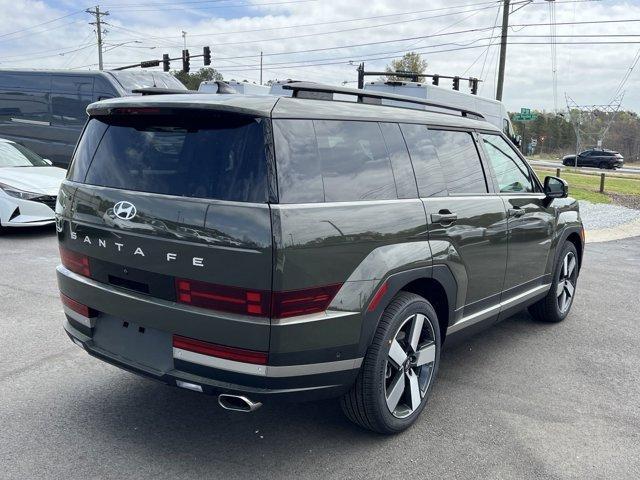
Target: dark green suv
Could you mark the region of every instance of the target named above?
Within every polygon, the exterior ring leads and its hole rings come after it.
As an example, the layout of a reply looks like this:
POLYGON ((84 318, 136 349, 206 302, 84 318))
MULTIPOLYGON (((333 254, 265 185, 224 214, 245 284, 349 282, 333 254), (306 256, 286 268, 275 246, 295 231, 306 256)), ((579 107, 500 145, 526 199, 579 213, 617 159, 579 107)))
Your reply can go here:
POLYGON ((94 356, 119 367, 186 389, 216 395, 223 408, 251 412, 265 400, 340 397, 345 414, 359 425, 382 433, 397 433, 412 424, 425 406, 436 377, 443 344, 528 307, 536 318, 554 323, 565 319, 571 307, 583 253, 583 230, 576 201, 567 198, 567 183, 548 176, 543 185, 505 135, 472 112, 405 97, 304 83, 291 83, 292 98, 234 95, 160 95, 110 100, 90 105, 89 118, 59 196, 57 223, 62 265, 56 270, 66 317, 64 328, 73 341, 94 356))

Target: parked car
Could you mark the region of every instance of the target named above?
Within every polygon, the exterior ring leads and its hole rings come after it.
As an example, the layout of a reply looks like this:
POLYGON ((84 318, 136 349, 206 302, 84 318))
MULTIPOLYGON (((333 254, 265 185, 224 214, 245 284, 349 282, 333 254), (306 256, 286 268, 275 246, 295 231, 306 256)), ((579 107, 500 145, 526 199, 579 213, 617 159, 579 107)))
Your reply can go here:
POLYGON ((54 167, 50 161, 42 158, 22 145, 5 139, 0 139, 0 229, 11 227, 19 227, 40 226, 54 223, 55 219, 54 213, 58 191, 67 171, 63 169, 54 167))
POLYGON ((419 99, 309 83, 290 83, 293 97, 176 95, 110 100, 89 106, 90 117, 61 190, 58 225, 61 260, 57 276, 65 313, 64 327, 71 340, 98 359, 181 388, 216 395, 222 408, 252 412, 265 400, 339 397, 346 416, 365 428, 385 433, 399 432, 413 423, 425 406, 437 375, 442 345, 528 307, 537 320, 561 322, 570 312, 582 259, 584 234, 576 201, 567 197, 567 184, 559 178, 546 177, 543 185, 505 134, 471 110, 429 103, 437 112, 374 104, 382 98, 414 104, 419 99), (359 98, 359 102, 309 99, 323 93, 359 98))
POLYGON ((131 95, 134 89, 152 86, 177 89, 187 89, 177 79, 168 73, 148 71, 92 71, 76 72, 60 70, 0 70, 0 136, 20 143, 59 166, 67 168, 75 146, 87 118, 86 108, 89 104, 100 100, 131 95))
POLYGON ((577 159, 577 166, 576 163, 576 155, 567 155, 563 157, 562 162, 564 166, 592 167, 596 167, 602 169, 614 169, 623 167, 624 163, 624 158, 620 153, 612 150, 592 148, 579 153, 577 159))

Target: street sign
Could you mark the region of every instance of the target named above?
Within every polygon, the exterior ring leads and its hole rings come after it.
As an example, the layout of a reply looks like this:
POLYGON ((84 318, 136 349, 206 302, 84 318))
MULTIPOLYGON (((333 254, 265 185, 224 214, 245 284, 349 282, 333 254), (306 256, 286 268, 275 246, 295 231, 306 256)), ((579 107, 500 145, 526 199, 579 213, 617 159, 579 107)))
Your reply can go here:
POLYGON ((514 115, 513 120, 523 122, 536 120, 537 116, 536 114, 531 112, 531 109, 527 108, 521 108, 520 113, 514 115))

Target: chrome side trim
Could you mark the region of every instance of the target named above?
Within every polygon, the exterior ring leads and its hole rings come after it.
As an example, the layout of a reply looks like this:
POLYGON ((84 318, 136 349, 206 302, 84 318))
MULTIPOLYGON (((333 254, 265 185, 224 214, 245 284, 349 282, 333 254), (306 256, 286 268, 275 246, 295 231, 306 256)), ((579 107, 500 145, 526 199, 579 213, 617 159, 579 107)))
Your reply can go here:
POLYGON ((326 311, 304 315, 294 316, 295 317, 275 318, 271 320, 271 326, 280 326, 289 325, 322 321, 330 319, 353 315, 357 315, 359 312, 348 311, 326 310, 326 311))
POLYGON ((479 322, 503 310, 503 309, 521 301, 525 301, 541 292, 549 289, 552 284, 544 284, 524 292, 485 309, 463 318, 454 324, 448 327, 447 333, 453 333, 479 322))
POLYGON ((33 125, 50 126, 52 122, 46 121, 42 121, 25 119, 15 118, 11 118, 11 121, 15 123, 29 124, 33 125))
POLYGON ((298 365, 278 366, 258 365, 224 359, 209 356, 177 348, 173 348, 173 357, 177 359, 209 367, 245 374, 267 377, 282 377, 299 376, 334 372, 359 368, 362 363, 363 358, 352 359, 321 363, 298 365))

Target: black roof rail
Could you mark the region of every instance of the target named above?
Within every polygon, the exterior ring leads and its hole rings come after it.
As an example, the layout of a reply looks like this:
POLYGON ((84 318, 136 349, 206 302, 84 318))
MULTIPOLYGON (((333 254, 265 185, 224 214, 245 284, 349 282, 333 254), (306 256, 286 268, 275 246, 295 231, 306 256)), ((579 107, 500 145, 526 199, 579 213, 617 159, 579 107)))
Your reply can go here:
POLYGON ((144 96, 147 95, 155 95, 178 94, 195 94, 200 92, 193 90, 186 90, 169 88, 153 87, 144 87, 142 88, 137 88, 132 90, 132 93, 138 93, 144 96))
MULTIPOLYGON (((467 109, 446 104, 429 101, 407 96, 377 92, 369 90, 364 90, 345 87, 340 87, 310 82, 297 82, 284 85, 281 88, 293 91, 292 98, 304 98, 299 95, 300 92, 312 92, 317 95, 322 93, 333 94, 352 95, 357 97, 358 103, 375 103, 373 102, 366 102, 365 99, 380 100, 377 104, 383 105, 381 100, 385 99, 402 102, 458 112, 464 117, 473 116, 483 120, 485 118, 481 113, 467 109)), ((321 97, 313 96, 317 99, 325 99, 325 97, 321 97)), ((409 107, 399 107, 402 108, 411 108, 409 107)))

